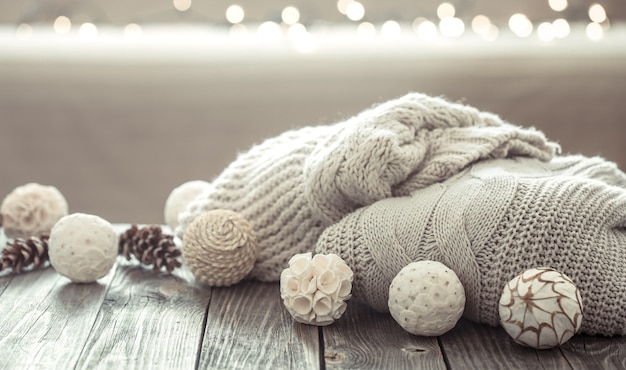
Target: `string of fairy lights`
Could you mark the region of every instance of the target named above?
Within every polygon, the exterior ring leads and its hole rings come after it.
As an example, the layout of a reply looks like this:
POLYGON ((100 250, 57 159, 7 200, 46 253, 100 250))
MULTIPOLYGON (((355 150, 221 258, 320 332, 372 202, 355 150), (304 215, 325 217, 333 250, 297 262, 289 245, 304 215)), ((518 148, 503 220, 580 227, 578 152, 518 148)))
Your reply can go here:
MULTIPOLYGON (((343 25, 353 28, 357 37, 366 38, 378 35, 388 38, 393 38, 407 32, 422 40, 428 41, 443 38, 453 39, 472 33, 487 41, 497 41, 502 31, 511 32, 519 38, 536 37, 545 43, 570 36, 573 20, 568 20, 564 13, 569 5, 568 0, 548 0, 548 5, 554 13, 554 19, 533 22, 526 14, 519 12, 512 13, 505 24, 497 24, 485 14, 477 14, 470 18, 457 16, 457 10, 451 2, 440 3, 436 8, 436 17, 419 16, 411 20, 407 19, 396 20, 391 19, 376 23, 368 19, 368 13, 364 4, 356 0, 337 0, 337 10, 345 20, 343 25)), ((294 5, 284 7, 280 12, 280 21, 270 20, 259 22, 246 21, 246 8, 236 3, 225 8, 222 25, 226 26, 231 36, 253 35, 265 39, 279 38, 285 36, 297 40, 303 51, 311 51, 315 45, 314 25, 303 23, 301 11, 294 5)), ((587 9, 586 19, 574 21, 585 24, 585 33, 589 40, 600 41, 611 26, 605 9, 601 3, 590 3, 587 9)), ((99 26, 91 22, 75 23, 69 14, 57 16, 52 23, 52 28, 57 35, 66 35, 76 31, 80 39, 89 40, 97 39, 99 32, 99 26)), ((141 40, 146 25, 130 23, 123 27, 123 36, 130 40, 141 40)), ((16 29, 16 39, 27 40, 34 36, 34 27, 28 23, 20 23, 16 29)), ((172 5, 175 10, 182 13, 193 11, 193 0, 172 0, 172 5)))

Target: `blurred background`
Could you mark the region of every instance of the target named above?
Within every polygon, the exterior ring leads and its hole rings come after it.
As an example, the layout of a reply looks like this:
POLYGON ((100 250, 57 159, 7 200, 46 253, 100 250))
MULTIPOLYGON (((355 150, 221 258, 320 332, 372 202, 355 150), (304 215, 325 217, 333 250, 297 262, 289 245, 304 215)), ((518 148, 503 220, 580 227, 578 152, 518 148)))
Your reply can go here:
POLYGON ((70 211, 96 214, 112 222, 163 223, 164 202, 173 188, 191 179, 211 180, 244 149, 291 128, 341 121, 372 105, 414 91, 443 96, 498 114, 514 124, 536 127, 561 144, 565 152, 604 156, 626 170, 626 139, 624 121, 626 105, 626 4, 623 0, 589 1, 562 0, 386 1, 347 0, 301 1, 104 0, 15 0, 0 2, 0 196, 29 181, 58 187, 68 200, 70 211))

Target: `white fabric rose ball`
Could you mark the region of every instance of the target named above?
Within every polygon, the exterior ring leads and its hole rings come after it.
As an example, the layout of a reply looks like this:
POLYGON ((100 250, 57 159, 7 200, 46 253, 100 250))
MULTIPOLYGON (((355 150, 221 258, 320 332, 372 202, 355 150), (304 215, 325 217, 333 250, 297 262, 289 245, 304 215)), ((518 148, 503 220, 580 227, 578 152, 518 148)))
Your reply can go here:
POLYGON ((390 287, 388 304, 390 312, 395 321, 407 331, 412 334, 424 336, 440 336, 454 327, 463 314, 465 302, 465 291, 456 274, 442 263, 434 261, 420 261, 411 263, 403 268, 392 281, 390 287))
POLYGON ((207 189, 211 187, 211 183, 200 180, 192 180, 184 183, 173 189, 166 200, 164 211, 164 218, 167 225, 171 227, 172 230, 175 230, 179 223, 178 218, 179 213, 197 196, 207 189))
POLYGON ((566 342, 578 331, 582 323, 582 316, 583 308, 580 293, 573 281, 560 272, 550 268, 537 268, 527 270, 510 281, 505 287, 499 303, 499 312, 501 320, 501 324, 507 333, 519 344, 538 349, 552 348, 566 342))
POLYGON ((91 283, 106 275, 115 263, 118 252, 118 237, 112 225, 107 221, 97 216, 80 213, 74 213, 60 219, 52 228, 48 242, 50 263, 57 272, 75 282, 80 283, 91 283))
POLYGON ((285 306, 294 319, 301 323, 323 326, 331 324, 342 316, 346 309, 346 301, 351 297, 350 293, 352 288, 353 272, 345 262, 338 256, 334 254, 318 254, 313 257, 311 253, 304 253, 293 256, 289 262, 289 267, 282 271, 280 282, 281 297, 285 306))
POLYGON ((26 239, 32 236, 41 236, 45 234, 49 234, 51 229, 60 218, 68 214, 68 205, 66 200, 59 190, 52 186, 46 186, 35 183, 28 183, 15 189, 5 197, 0 207, 0 213, 3 219, 3 226, 5 233, 8 238, 21 238, 26 239))

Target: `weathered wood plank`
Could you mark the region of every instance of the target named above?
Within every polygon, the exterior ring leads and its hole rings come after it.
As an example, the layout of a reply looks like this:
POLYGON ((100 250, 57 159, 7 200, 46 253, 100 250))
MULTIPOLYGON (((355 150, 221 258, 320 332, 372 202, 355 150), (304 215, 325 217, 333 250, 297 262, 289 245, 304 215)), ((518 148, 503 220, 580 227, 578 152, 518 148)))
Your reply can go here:
POLYGON ((440 343, 450 369, 571 369, 571 365, 557 348, 546 350, 536 350, 516 344, 502 328, 473 323, 462 318, 454 329, 440 337, 440 343))
POLYGON ((445 369, 446 366, 436 338, 416 336, 408 333, 397 324, 389 314, 378 313, 363 304, 348 301, 348 308, 342 317, 337 322, 323 328, 325 367, 329 369, 356 368, 387 369, 445 369))
POLYGON ((572 367, 576 369, 626 369, 626 337, 615 337, 611 338, 599 336, 576 335, 561 347, 561 351, 572 367))
POLYGON ((295 323, 282 304, 278 285, 247 281, 231 287, 214 289, 208 312, 206 328, 200 356, 199 368, 258 369, 312 369, 319 368, 319 332, 317 327, 295 323))
POLYGON ((129 368, 142 369, 158 367, 170 369, 191 368, 195 366, 207 306, 210 298, 210 289, 194 283, 191 273, 184 267, 175 270, 173 274, 159 273, 132 262, 119 262, 118 270, 111 284, 91 333, 87 340, 76 368, 85 369, 112 368, 129 368))
POLYGON ((95 284, 75 284, 57 274, 53 268, 29 272, 5 278, 10 282, 0 296, 0 369, 50 368, 63 369, 73 368, 79 357, 82 346, 89 334, 98 312, 113 272, 95 284))

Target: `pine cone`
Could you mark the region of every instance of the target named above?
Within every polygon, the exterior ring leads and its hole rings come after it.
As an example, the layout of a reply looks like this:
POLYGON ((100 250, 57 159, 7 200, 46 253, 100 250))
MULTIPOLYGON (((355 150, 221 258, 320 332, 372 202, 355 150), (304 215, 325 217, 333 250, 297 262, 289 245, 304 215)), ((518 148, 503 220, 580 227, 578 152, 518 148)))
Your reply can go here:
POLYGON ((176 246, 173 239, 173 235, 164 234, 159 226, 154 225, 144 227, 140 229, 135 224, 134 224, 120 236, 118 247, 119 254, 124 255, 129 261, 132 255, 145 265, 153 265, 153 270, 159 270, 164 266, 168 272, 181 265, 177 258, 181 255, 181 251, 176 246))
POLYGON ((2 257, 0 261, 0 271, 10 268, 16 273, 20 273, 23 268, 33 265, 33 268, 40 268, 44 266, 48 260, 48 242, 49 236, 45 235, 38 237, 30 237, 27 239, 17 238, 12 241, 8 242, 6 247, 2 251, 2 257))

